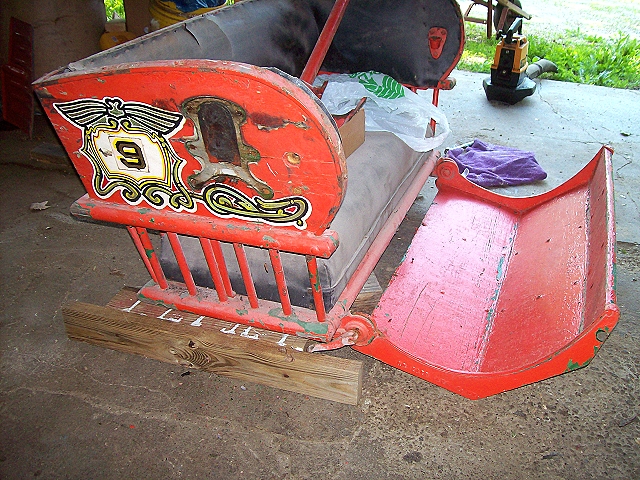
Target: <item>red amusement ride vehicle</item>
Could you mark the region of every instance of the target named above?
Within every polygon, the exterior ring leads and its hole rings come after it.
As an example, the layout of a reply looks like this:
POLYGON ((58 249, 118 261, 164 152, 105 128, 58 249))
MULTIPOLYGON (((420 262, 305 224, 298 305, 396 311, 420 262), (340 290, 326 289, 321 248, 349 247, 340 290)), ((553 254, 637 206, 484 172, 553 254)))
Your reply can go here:
POLYGON ((474 185, 461 176, 455 163, 434 152, 416 152, 390 132, 367 132, 365 143, 346 159, 337 124, 318 98, 322 93, 311 86, 319 71, 330 73, 381 72, 413 89, 433 88, 435 104, 440 90, 454 85, 449 76, 464 49, 463 17, 455 0, 295 0, 247 0, 171 26, 77 62, 39 79, 34 88, 88 192, 71 209, 77 216, 126 226, 151 278, 138 295, 184 311, 315 340, 314 352, 348 346, 471 399, 485 397, 587 365, 618 320, 613 277, 615 243, 610 149, 604 148, 576 176, 546 194, 523 198, 506 197, 474 185), (436 175, 438 192, 392 281, 371 315, 350 311, 353 303, 429 175, 436 175), (153 246, 148 231, 160 232, 161 246, 153 246))

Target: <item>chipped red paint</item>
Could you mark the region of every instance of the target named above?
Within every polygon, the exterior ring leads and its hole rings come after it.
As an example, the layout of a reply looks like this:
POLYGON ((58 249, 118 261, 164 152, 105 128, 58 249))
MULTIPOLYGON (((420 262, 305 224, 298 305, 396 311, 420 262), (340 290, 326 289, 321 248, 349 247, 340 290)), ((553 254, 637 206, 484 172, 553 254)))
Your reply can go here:
MULTIPOLYGON (((208 60, 148 62, 126 67, 115 66, 91 72, 61 74, 50 80, 41 81, 36 90, 91 199, 97 200, 106 198, 96 193, 93 183, 95 168, 83 148, 82 129, 65 118, 54 106, 85 97, 88 91, 94 99, 118 99, 143 105, 158 106, 182 117, 182 108, 195 98, 203 98, 202 102, 224 99, 225 105, 231 112, 235 105, 245 111, 246 119, 236 121, 238 132, 246 148, 259 153, 259 157, 248 157, 245 173, 248 180, 236 180, 227 173, 209 180, 227 183, 250 197, 258 196, 260 184, 269 185, 273 199, 300 197, 309 202, 310 210, 303 226, 288 226, 284 229, 303 229, 319 236, 326 230, 342 200, 346 186, 346 165, 338 132, 323 108, 300 87, 277 73, 257 67, 229 62, 208 60), (297 163, 289 161, 294 153, 297 163), (270 120, 265 128, 264 119, 270 120), (258 185, 250 186, 250 180, 258 185)), ((178 129, 166 136, 166 148, 174 149, 175 161, 182 161, 179 181, 195 194, 201 194, 202 190, 189 188, 189 177, 203 169, 202 161, 218 161, 214 158, 199 161, 194 155, 193 139, 201 137, 190 114, 178 129)), ((215 220, 216 214, 207 209, 202 201, 195 201, 195 216, 215 220)), ((109 203, 125 205, 129 204, 117 190, 108 197, 109 203)), ((142 199, 141 205, 153 207, 142 199)))
POLYGON ((588 363, 603 341, 595 336, 600 331, 611 332, 619 317, 614 288, 615 240, 612 190, 611 150, 604 148, 583 170, 564 184, 542 195, 522 198, 504 197, 470 183, 460 175, 454 162, 443 161, 436 169, 439 192, 396 273, 372 317, 380 332, 369 345, 355 348, 382 361, 470 398, 480 398, 563 373, 572 365, 588 363))
POLYGON ((186 295, 185 285, 170 281, 167 289, 161 289, 157 285, 151 284, 144 287, 138 292, 140 296, 171 308, 221 319, 227 321, 302 337, 323 342, 329 341, 333 336, 338 326, 329 322, 318 322, 315 313, 311 310, 300 308, 294 309, 291 315, 284 315, 281 303, 261 300, 258 308, 253 308, 246 296, 235 295, 224 302, 219 302, 216 293, 210 289, 198 287, 196 295, 186 295))

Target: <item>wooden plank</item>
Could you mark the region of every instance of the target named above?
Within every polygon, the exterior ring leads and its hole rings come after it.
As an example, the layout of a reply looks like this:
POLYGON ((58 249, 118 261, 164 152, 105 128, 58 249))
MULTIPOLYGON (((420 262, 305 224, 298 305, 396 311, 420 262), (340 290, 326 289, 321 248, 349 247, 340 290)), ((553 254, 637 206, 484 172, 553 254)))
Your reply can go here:
POLYGON ((347 404, 356 405, 360 397, 362 378, 362 362, 319 354, 300 351, 300 339, 289 337, 284 339, 282 334, 267 332, 271 336, 278 337, 279 341, 274 342, 259 335, 264 331, 253 328, 246 336, 241 335, 249 328, 223 322, 226 333, 217 328, 221 325, 210 323, 208 317, 197 317, 195 326, 184 321, 167 321, 187 313, 174 311, 167 313, 162 320, 149 315, 83 303, 76 302, 63 308, 63 317, 69 338, 127 353, 136 354, 162 361, 238 379, 347 404))

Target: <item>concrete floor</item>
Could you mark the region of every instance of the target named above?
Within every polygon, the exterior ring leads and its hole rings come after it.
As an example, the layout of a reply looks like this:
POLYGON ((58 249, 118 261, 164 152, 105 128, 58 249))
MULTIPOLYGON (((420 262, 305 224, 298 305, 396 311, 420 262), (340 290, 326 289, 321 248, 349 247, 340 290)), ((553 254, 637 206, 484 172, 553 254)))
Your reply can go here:
MULTIPOLYGON (((483 75, 456 72, 458 87, 441 95, 441 106, 449 117, 453 131, 445 146, 453 146, 476 138, 533 151, 550 178, 540 184, 506 191, 522 196, 553 187, 582 167, 604 142, 613 146, 618 230, 617 294, 622 312, 620 322, 592 363, 583 369, 479 401, 471 401, 345 348, 334 354, 363 360, 365 368, 362 402, 356 408, 198 372, 185 376, 182 368, 67 340, 60 312, 61 305, 75 299, 103 305, 124 285, 140 285, 148 279, 124 229, 75 222, 67 213, 71 203, 85 192, 76 176, 63 170, 44 169, 28 160, 31 149, 51 137, 41 118, 34 141, 15 131, 0 131, 0 265, 0 478, 263 478, 267 479, 536 478, 545 479, 640 478, 640 297, 639 293, 640 263, 640 153, 640 93, 545 81, 535 95, 513 107, 487 103, 481 84, 483 75), (32 213, 30 204, 47 200, 52 208, 32 213)), ((408 237, 427 209, 435 188, 428 182, 378 269, 379 278, 387 278, 408 237)))

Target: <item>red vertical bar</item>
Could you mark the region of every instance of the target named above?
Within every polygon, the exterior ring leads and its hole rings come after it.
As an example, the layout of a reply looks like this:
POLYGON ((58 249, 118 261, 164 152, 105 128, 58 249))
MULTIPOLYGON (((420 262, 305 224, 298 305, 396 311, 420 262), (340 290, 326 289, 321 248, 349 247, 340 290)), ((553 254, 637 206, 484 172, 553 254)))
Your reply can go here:
POLYGON ((212 247, 215 259, 217 263, 222 279, 225 290, 228 297, 233 297, 234 295, 231 284, 226 264, 220 243, 219 241, 215 240, 209 240, 212 247))
POLYGON ((439 93, 440 89, 436 87, 436 88, 433 89, 432 104, 437 107, 439 102, 439 93))
POLYGON ((291 315, 292 309, 285 277, 279 251, 274 249, 270 249, 269 253, 280 298, 284 315, 287 316, 291 315))
POLYGON ((245 252, 242 244, 234 243, 233 245, 236 255, 241 273, 245 286, 250 304, 251 308, 258 308, 258 301, 256 293, 245 252))
POLYGON ((195 296, 197 292, 195 283, 191 273, 178 238, 177 234, 170 232, 166 232, 177 262, 190 295, 195 296))
POLYGON ((142 251, 139 250, 141 255, 147 258, 152 269, 155 274, 154 280, 159 285, 161 289, 166 289, 168 285, 153 246, 146 229, 139 227, 135 228, 136 235, 139 239, 142 247, 142 251))
POLYGON ((141 258, 151 277, 154 282, 158 283, 157 277, 146 254, 145 250, 137 233, 134 227, 130 226, 126 226, 127 229, 141 258))
POLYGON ((210 240, 205 238, 199 238, 207 264, 220 302, 226 302, 228 298, 225 290, 220 272, 210 240))
POLYGON ((309 275, 314 303, 317 318, 319 322, 324 322, 326 319, 326 313, 324 305, 321 285, 318 271, 317 260, 315 256, 306 256, 306 259, 309 275))
MULTIPOLYGON (((439 93, 440 89, 436 87, 433 91, 432 102, 433 105, 437 107, 438 106, 439 98, 439 93)), ((436 132, 436 123, 435 119, 432 118, 430 122, 431 129, 434 136, 436 135, 435 130, 436 132)))
POLYGON ((300 79, 308 84, 312 84, 316 77, 331 44, 349 3, 349 0, 336 0, 322 31, 313 50, 301 75, 300 79))

